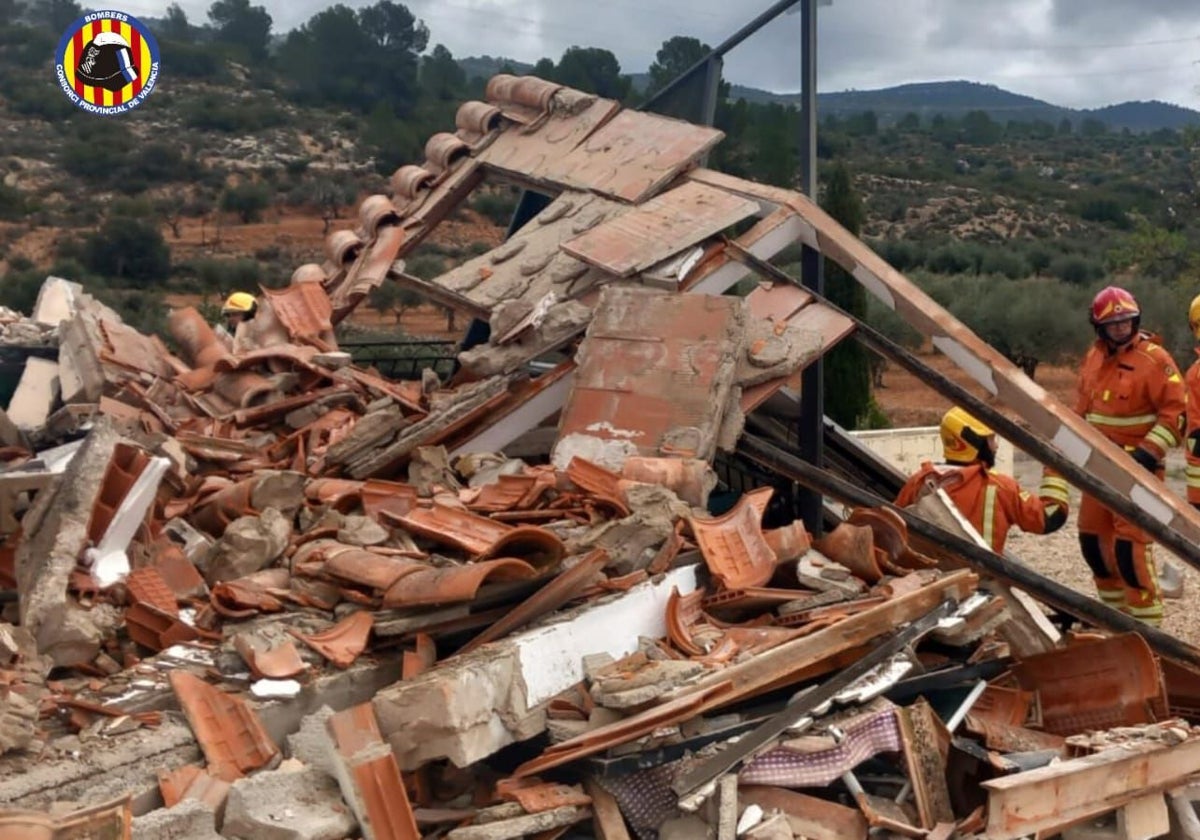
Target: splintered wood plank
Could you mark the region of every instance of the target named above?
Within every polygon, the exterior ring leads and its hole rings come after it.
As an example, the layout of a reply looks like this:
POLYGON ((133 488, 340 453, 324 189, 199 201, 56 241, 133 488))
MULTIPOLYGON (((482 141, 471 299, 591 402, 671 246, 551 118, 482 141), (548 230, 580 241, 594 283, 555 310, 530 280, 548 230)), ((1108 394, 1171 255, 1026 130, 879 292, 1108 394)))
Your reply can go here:
POLYGON ((632 840, 628 829, 615 797, 599 784, 594 778, 589 776, 584 781, 585 792, 592 798, 593 818, 593 826, 598 840, 632 840))
POLYGON ((945 763, 938 749, 939 737, 934 712, 925 700, 921 699, 909 707, 898 709, 901 735, 904 743, 904 753, 917 804, 922 826, 931 830, 939 823, 953 823, 954 819, 945 772, 945 763))
POLYGON ((785 816, 794 835, 814 840, 866 840, 868 829, 867 820, 860 811, 829 801, 788 789, 769 786, 747 785, 739 789, 740 805, 756 804, 766 812, 779 809, 785 816))
POLYGON ((619 277, 632 276, 757 213, 759 208, 757 202, 705 185, 689 182, 654 198, 581 234, 561 245, 564 252, 619 277))
POLYGON ((1056 830, 1088 818, 1120 808, 1151 793, 1180 785, 1200 769, 1200 738, 1169 747, 1160 742, 1138 742, 1017 774, 983 782, 982 787, 988 791, 988 812, 987 836, 996 840, 1011 840, 1038 832, 1056 830))

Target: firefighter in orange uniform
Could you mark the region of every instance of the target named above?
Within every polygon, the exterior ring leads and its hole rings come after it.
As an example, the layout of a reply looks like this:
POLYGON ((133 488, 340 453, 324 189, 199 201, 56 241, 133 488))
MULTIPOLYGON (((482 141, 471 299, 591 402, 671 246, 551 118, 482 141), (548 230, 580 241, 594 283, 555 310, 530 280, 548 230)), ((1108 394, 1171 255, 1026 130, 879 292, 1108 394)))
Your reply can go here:
POLYGON ((912 504, 928 489, 944 489, 955 505, 996 553, 1002 553, 1008 532, 1014 525, 1029 533, 1050 534, 1065 524, 1069 510, 1068 486, 1065 480, 1049 469, 1045 470, 1037 496, 1023 489, 1014 478, 993 471, 997 443, 994 431, 960 407, 954 407, 944 415, 939 429, 946 466, 940 467, 926 461, 898 493, 895 504, 902 507, 912 504))
MULTIPOLYGON (((1187 418, 1185 446, 1186 460, 1187 500, 1194 507, 1200 510, 1200 358, 1188 368, 1185 377, 1187 396, 1187 418)), ((1188 317, 1189 328, 1197 341, 1196 354, 1200 356, 1200 294, 1190 302, 1188 317)))
MULTIPOLYGON (((1109 286, 1097 293, 1092 303, 1089 317, 1098 337, 1084 358, 1080 373, 1075 410, 1110 440, 1126 449, 1135 461, 1162 479, 1166 451, 1179 443, 1185 422, 1186 392, 1184 381, 1171 355, 1148 334, 1140 331, 1140 308, 1131 294, 1122 288, 1109 286)), ((1077 516, 1082 555, 1092 571, 1100 600, 1154 626, 1161 624, 1164 609, 1149 534, 1114 513, 1085 493, 1077 516)))

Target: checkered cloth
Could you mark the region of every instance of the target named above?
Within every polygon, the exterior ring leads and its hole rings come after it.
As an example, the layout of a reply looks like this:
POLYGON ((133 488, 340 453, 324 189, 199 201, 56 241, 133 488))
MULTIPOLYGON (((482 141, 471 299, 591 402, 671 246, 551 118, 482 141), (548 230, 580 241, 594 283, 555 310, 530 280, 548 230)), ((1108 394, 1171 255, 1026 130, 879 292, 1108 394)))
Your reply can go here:
POLYGON ((895 709, 887 707, 866 715, 856 717, 839 728, 846 734, 837 745, 831 748, 814 752, 800 752, 781 746, 764 753, 743 768, 739 775, 739 783, 781 786, 790 788, 826 786, 866 760, 882 752, 896 752, 902 749, 901 735, 895 709))

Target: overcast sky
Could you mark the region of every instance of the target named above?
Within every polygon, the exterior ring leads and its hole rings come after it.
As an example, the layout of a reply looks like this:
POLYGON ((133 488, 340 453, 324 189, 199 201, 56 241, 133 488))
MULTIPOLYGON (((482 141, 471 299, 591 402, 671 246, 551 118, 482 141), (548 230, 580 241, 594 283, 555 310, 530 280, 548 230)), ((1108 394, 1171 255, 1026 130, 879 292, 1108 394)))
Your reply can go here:
MULTIPOLYGON (((1160 99, 1200 110, 1200 2, 1189 0, 838 0, 819 10, 818 88, 821 92, 878 88, 911 82, 964 79, 986 83, 1069 107, 1097 107, 1122 101, 1160 99)), ((726 0, 412 0, 405 5, 430 28, 430 46, 443 42, 456 57, 483 55, 504 56, 531 63, 544 56, 557 60, 570 45, 605 47, 617 56, 624 72, 644 72, 664 39, 687 34, 715 46, 772 4, 772 0, 733 2, 726 0)), ((800 15, 790 14, 779 18, 726 56, 726 80, 785 93, 800 89, 800 15)), ((313 0, 250 0, 267 8, 279 33, 300 24, 331 3, 313 0)), ((136 15, 158 16, 170 0, 115 0, 115 6, 136 15)), ((179 0, 193 23, 204 23, 211 0, 179 0)), ((375 1, 345 0, 353 8, 375 1)))

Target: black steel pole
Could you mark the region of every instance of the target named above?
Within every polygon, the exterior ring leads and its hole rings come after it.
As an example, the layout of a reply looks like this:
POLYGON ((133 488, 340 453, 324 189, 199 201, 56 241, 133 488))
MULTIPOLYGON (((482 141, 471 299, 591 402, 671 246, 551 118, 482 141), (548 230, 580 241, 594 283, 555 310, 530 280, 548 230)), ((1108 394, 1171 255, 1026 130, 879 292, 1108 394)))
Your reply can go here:
MULTIPOLYGON (((816 202, 818 193, 816 160, 817 52, 816 0, 802 0, 802 94, 800 150, 800 179, 803 192, 816 202)), ((800 455, 805 461, 818 467, 823 466, 824 368, 822 360, 818 359, 804 370, 801 378, 800 411, 797 430, 800 455)), ((824 295, 823 259, 820 252, 806 245, 801 250, 801 279, 804 287, 819 294, 824 295)), ((808 530, 817 536, 821 533, 823 513, 820 494, 802 488, 798 496, 798 513, 808 530)))

